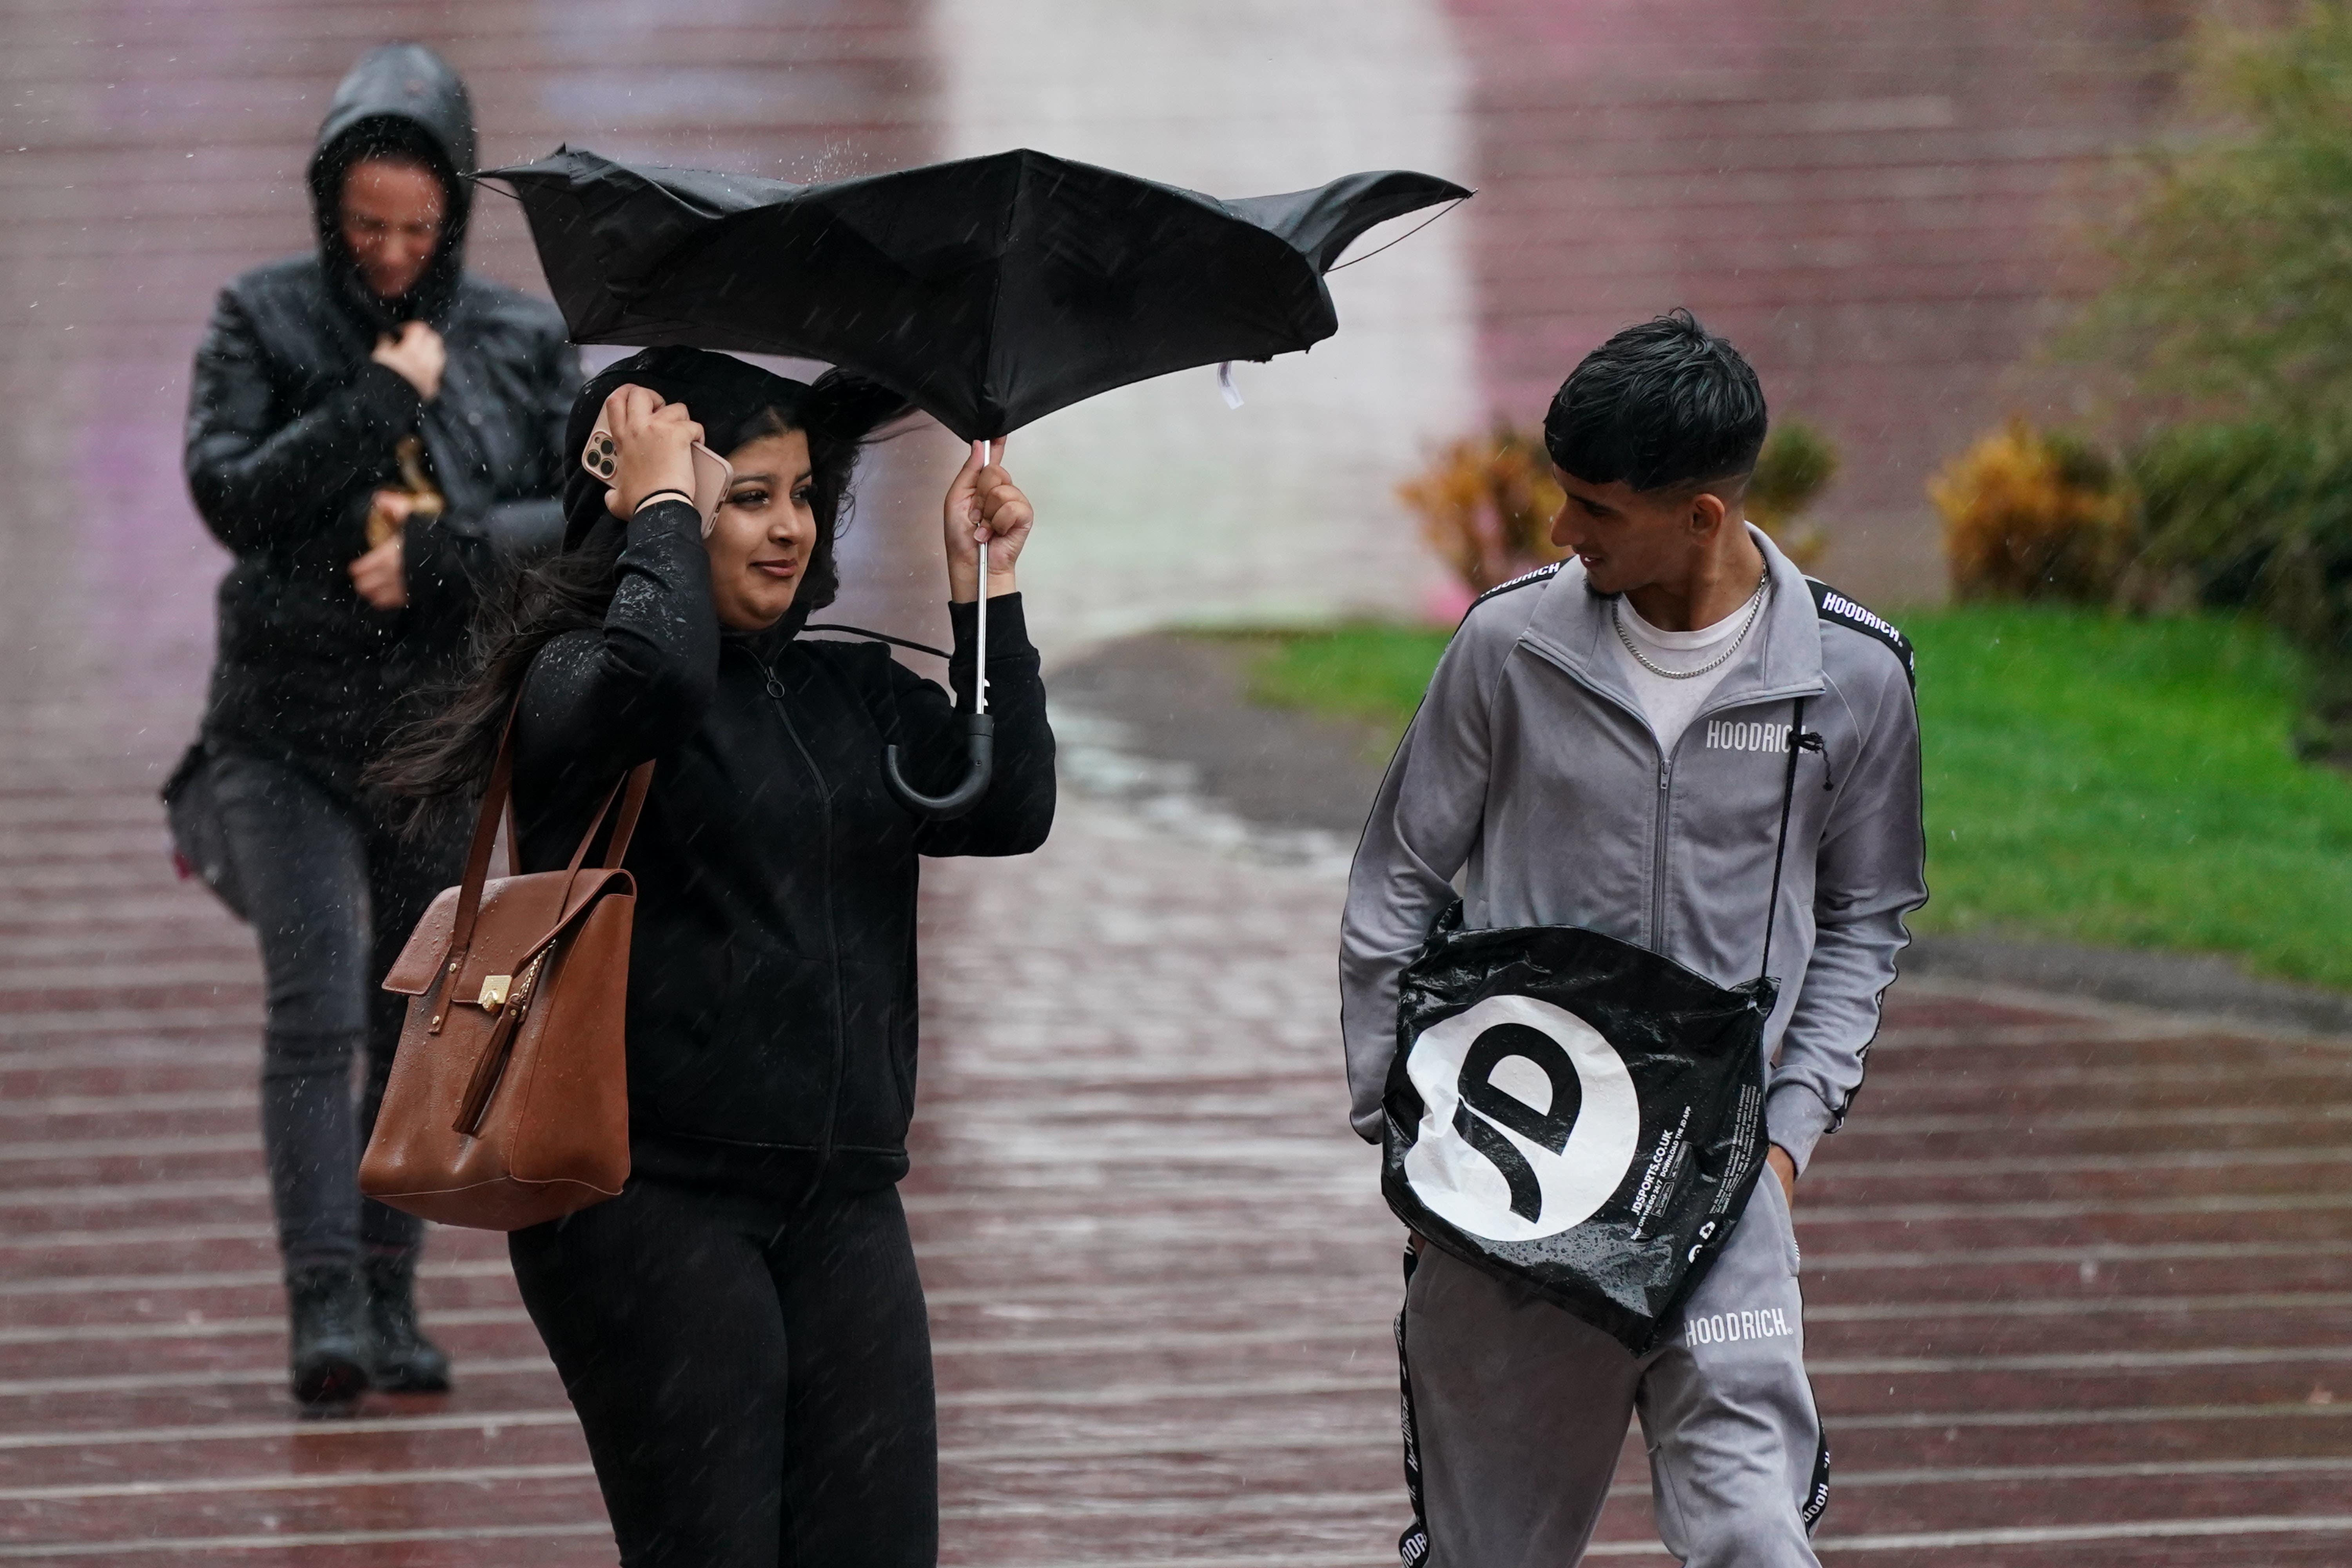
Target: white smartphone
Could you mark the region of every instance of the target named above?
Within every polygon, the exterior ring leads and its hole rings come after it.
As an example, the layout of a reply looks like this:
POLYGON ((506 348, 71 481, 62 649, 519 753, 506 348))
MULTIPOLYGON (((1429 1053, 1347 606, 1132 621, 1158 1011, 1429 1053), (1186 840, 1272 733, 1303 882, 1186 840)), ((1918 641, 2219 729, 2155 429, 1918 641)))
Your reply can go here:
MULTIPOLYGON (((701 518, 701 535, 707 539, 715 523, 716 516, 731 486, 732 469, 727 460, 698 441, 689 448, 695 479, 693 503, 701 518)), ((610 480, 616 471, 617 446, 611 435, 600 429, 593 433, 582 458, 583 467, 597 478, 610 480)))

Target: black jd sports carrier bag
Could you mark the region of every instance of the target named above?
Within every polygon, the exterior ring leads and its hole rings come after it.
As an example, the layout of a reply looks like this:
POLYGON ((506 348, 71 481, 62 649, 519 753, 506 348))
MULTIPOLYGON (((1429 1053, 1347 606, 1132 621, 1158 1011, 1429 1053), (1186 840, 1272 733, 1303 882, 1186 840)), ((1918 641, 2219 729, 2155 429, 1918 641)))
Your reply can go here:
POLYGON ((1771 914, 1777 907, 1799 752, 1822 743, 1804 731, 1801 698, 1789 731, 1789 759, 1759 977, 1728 989, 1645 948, 1578 927, 1462 929, 1459 901, 1440 917, 1422 952, 1401 974, 1397 1051, 1385 1089, 1384 1194, 1399 1218, 1426 1240, 1486 1272, 1522 1282, 1641 1355, 1658 1343, 1732 1234, 1765 1163, 1763 1036, 1779 991, 1769 973, 1771 914))

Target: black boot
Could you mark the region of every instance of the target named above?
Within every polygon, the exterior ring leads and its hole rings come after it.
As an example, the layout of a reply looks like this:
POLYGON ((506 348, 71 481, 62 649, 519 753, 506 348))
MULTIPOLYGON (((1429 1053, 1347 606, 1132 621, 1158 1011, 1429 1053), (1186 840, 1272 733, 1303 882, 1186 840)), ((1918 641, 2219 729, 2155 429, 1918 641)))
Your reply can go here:
POLYGON ((355 1401, 370 1385, 363 1341, 364 1296, 355 1268, 328 1263, 289 1270, 287 1280, 290 1325, 290 1373, 293 1396, 306 1409, 336 1405, 355 1401))
POLYGON ((371 1376, 375 1388, 394 1393, 446 1393, 450 1386, 450 1366, 446 1354, 418 1331, 414 1296, 415 1254, 370 1255, 364 1264, 371 1376))

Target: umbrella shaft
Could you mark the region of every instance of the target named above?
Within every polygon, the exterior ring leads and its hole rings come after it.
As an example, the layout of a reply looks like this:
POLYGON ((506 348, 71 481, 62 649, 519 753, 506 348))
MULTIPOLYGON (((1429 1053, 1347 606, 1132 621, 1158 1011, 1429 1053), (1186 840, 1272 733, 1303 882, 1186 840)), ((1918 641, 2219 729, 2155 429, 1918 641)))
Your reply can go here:
MULTIPOLYGON (((986 675, 989 581, 989 541, 984 533, 978 542, 978 595, 976 618, 974 685, 975 714, 984 714, 987 710, 986 675)), ((982 470, 988 466, 990 442, 982 440, 974 442, 974 451, 982 470)), ((975 496, 975 518, 979 512, 975 496)))

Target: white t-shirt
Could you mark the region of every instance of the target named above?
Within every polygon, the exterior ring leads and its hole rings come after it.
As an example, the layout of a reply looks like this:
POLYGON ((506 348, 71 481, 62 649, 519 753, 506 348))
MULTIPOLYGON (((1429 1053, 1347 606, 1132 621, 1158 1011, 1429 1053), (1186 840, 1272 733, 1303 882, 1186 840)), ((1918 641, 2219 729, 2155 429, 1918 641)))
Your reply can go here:
MULTIPOLYGON (((1738 660, 1730 658, 1708 673, 1683 679, 1664 679, 1647 670, 1612 631, 1610 640, 1665 755, 1671 756, 1683 731, 1738 660)), ((1748 620, 1752 607, 1760 620, 1764 609, 1745 600, 1731 615, 1708 626, 1685 632, 1662 631, 1643 619, 1622 596, 1612 604, 1619 624, 1650 661, 1667 670, 1701 668, 1722 657, 1748 620)))

